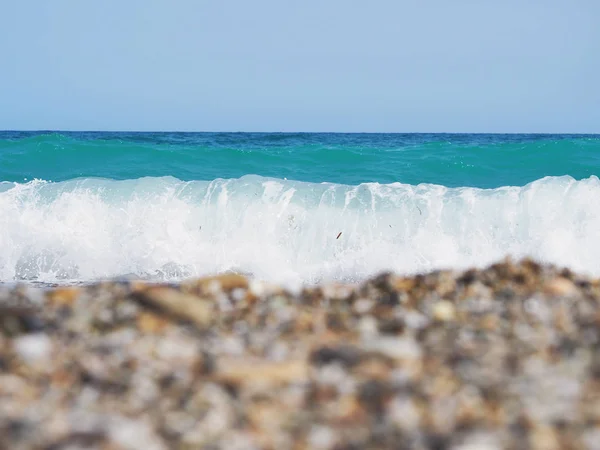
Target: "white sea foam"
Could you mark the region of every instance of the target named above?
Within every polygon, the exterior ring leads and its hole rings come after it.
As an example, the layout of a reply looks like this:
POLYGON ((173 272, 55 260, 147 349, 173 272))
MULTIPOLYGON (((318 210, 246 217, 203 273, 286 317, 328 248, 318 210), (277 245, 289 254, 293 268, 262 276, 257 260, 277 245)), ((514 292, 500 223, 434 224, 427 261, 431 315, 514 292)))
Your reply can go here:
POLYGON ((437 268, 460 268, 485 265, 505 256, 529 256, 600 276, 600 181, 596 176, 578 182, 570 177, 547 177, 522 187, 506 187, 490 190, 467 188, 452 189, 437 185, 367 184, 356 186, 305 183, 248 176, 240 179, 184 182, 170 177, 129 180, 81 179, 55 183, 37 180, 22 184, 0 182, 0 280, 87 281, 128 275, 154 279, 175 279, 234 270, 252 274, 261 279, 292 284, 312 283, 325 279, 360 279, 387 269, 410 274, 437 268))

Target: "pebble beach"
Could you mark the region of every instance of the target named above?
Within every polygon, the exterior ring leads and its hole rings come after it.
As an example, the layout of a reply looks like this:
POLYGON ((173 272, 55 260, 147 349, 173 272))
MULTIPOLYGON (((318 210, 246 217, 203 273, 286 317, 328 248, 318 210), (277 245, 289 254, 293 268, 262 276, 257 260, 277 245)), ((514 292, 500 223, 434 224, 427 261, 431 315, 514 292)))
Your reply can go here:
POLYGON ((156 284, 128 281, 43 289, 25 285, 0 287, 0 449, 384 449, 600 449, 600 280, 530 260, 504 260, 482 270, 442 271, 407 277, 385 273, 358 284, 321 284, 293 292, 234 273, 171 284, 156 284))

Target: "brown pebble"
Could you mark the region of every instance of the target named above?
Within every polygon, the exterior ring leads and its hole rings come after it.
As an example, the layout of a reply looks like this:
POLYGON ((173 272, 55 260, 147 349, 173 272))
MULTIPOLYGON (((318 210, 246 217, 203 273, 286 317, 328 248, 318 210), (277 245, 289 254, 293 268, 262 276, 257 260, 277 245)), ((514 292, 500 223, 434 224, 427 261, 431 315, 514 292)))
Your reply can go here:
POLYGON ((573 282, 563 277, 557 277, 546 284, 544 288, 545 292, 550 295, 557 296, 555 297, 573 296, 578 294, 578 290, 573 282))
POLYGON ((188 294, 183 293, 175 289, 167 287, 149 287, 134 293, 134 297, 155 307, 179 319, 187 320, 193 323, 198 327, 202 329, 208 326, 211 322, 213 318, 213 308, 208 300, 188 294))
POLYGON ((247 289, 249 285, 248 280, 246 277, 240 274, 232 273, 218 275, 185 282, 181 284, 182 289, 189 292, 194 292, 208 293, 215 286, 224 291, 227 292, 231 291, 236 288, 247 289))
POLYGON ((307 381, 308 373, 308 365, 303 361, 295 360, 282 362, 250 361, 248 359, 228 358, 222 358, 217 361, 217 371, 214 376, 218 381, 231 383, 237 385, 252 382, 282 383, 301 382, 307 381))
POLYGON ((60 288, 52 290, 46 293, 46 297, 49 303, 54 307, 67 306, 71 307, 82 291, 80 288, 74 287, 68 287, 64 288, 60 288))
POLYGON ((533 429, 530 435, 530 448, 537 450, 559 450, 560 448, 559 442, 555 431, 549 426, 540 424, 533 429))
POLYGON ((150 312, 144 311, 138 315, 137 319, 137 323, 138 329, 143 332, 150 333, 159 333, 163 331, 168 326, 169 322, 165 318, 158 315, 150 312))

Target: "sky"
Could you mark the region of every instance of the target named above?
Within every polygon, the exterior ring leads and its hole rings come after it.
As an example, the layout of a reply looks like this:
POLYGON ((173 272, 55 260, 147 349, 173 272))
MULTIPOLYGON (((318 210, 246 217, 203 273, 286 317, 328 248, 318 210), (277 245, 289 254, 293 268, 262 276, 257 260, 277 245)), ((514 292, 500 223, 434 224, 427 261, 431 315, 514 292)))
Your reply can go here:
POLYGON ((302 0, 125 0, 8 0, 0 3, 0 129, 184 131, 327 131, 350 132, 489 132, 600 133, 600 0, 302 0))

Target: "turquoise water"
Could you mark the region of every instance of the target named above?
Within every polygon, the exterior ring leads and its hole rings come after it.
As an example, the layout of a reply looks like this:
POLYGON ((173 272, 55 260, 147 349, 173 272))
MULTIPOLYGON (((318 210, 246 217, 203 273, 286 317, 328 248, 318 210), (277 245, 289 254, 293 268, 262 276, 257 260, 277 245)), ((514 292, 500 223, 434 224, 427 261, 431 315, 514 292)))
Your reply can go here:
POLYGON ((123 276, 155 280, 172 280, 230 271, 242 272, 262 279, 294 285, 330 280, 357 281, 384 270, 407 273, 485 265, 504 257, 532 257, 600 276, 600 136, 536 135, 174 133, 66 133, 0 132, 0 282, 18 281, 52 283, 84 282, 123 276))
POLYGON ((468 186, 491 188, 507 185, 521 186, 545 176, 569 175, 578 179, 600 174, 600 136, 538 135, 462 135, 440 134, 309 134, 229 133, 52 133, 0 132, 0 180, 11 181, 38 178, 46 180, 62 181, 79 177, 100 177, 112 179, 135 179, 146 176, 172 176, 181 180, 212 180, 218 178, 237 178, 249 174, 311 182, 328 182, 352 185, 367 182, 389 183, 400 182, 409 184, 430 183, 451 187, 468 186))

